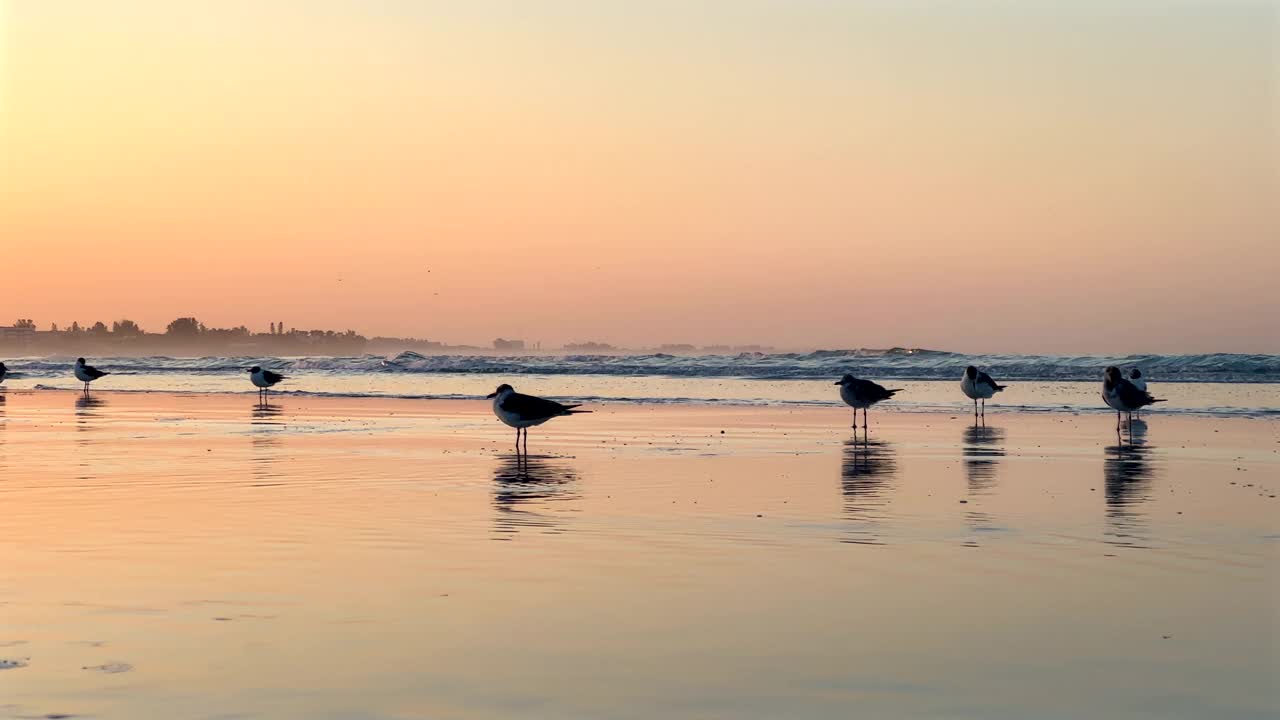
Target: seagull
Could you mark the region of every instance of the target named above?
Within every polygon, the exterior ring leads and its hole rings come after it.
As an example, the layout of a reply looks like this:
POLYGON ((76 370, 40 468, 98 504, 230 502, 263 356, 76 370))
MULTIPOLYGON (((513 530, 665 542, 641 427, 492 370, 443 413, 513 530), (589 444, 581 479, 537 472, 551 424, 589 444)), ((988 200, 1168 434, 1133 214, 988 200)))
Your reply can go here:
POLYGON ((1141 370, 1135 367, 1130 371, 1129 382, 1140 390, 1147 391, 1147 381, 1143 378, 1141 370))
POLYGON ((982 399, 982 415, 985 416, 985 399, 991 398, 994 394, 1003 390, 1006 386, 998 385, 987 373, 979 371, 976 367, 971 365, 966 368, 960 386, 963 393, 969 398, 974 400, 975 417, 979 416, 978 401, 982 399))
POLYGON ((858 379, 850 374, 846 373, 841 380, 833 384, 841 386, 840 395, 844 402, 855 409, 853 427, 857 429, 857 409, 863 409, 864 428, 868 427, 866 416, 867 408, 880 401, 890 398, 901 389, 887 389, 871 381, 858 379))
MULTIPOLYGON (((1131 369, 1129 377, 1129 382, 1139 389, 1145 392, 1147 391, 1147 382, 1143 377, 1140 369, 1136 367, 1131 369)), ((1140 416, 1140 411, 1138 411, 1138 415, 1140 416)))
POLYGON ((84 383, 84 392, 88 393, 90 383, 110 373, 87 365, 84 358, 81 357, 76 360, 74 367, 74 374, 76 378, 84 383))
POLYGON ((286 378, 286 377, 271 371, 265 370, 259 366, 253 366, 245 371, 250 373, 250 379, 253 385, 259 388, 259 393, 265 395, 268 389, 286 378))
POLYGON ((538 397, 516 393, 510 384, 500 384, 495 391, 486 397, 493 400, 493 412, 505 424, 517 430, 516 448, 519 453, 521 432, 523 428, 525 448, 527 453, 527 428, 541 424, 554 417, 591 412, 590 410, 578 410, 579 404, 568 405, 538 397))
POLYGON ((1130 420, 1132 412, 1145 406, 1164 401, 1163 399, 1156 399, 1144 390, 1140 389, 1131 382, 1123 377, 1119 369, 1112 365, 1105 370, 1102 398, 1107 405, 1117 411, 1117 431, 1121 425, 1121 413, 1130 413, 1130 420))

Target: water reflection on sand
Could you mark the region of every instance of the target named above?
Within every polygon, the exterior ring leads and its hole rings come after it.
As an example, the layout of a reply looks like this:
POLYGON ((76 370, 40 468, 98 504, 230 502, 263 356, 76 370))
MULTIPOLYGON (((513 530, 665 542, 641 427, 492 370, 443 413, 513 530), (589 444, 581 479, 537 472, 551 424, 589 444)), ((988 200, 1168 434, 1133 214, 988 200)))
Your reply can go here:
POLYGON ((91 459, 90 450, 98 441, 94 435, 103 421, 102 410, 107 406, 107 402, 99 396, 84 394, 78 394, 75 401, 75 442, 79 450, 77 479, 83 481, 96 479, 91 459))
POLYGON ((1106 542, 1117 545, 1136 547, 1148 547, 1149 537, 1145 527, 1143 504, 1152 499, 1151 492, 1155 469, 1152 463, 1153 447, 1146 443, 1147 424, 1143 420, 1133 419, 1128 435, 1119 437, 1116 444, 1106 447, 1103 466, 1107 523, 1106 542))
MULTIPOLYGON (((970 501, 995 492, 997 471, 1005 453, 1006 432, 1003 428, 986 425, 984 419, 965 427, 962 437, 961 451, 970 501)), ((1000 530, 991 514, 970 504, 965 512, 965 519, 971 532, 978 533, 1000 530)), ((969 547, 978 547, 976 536, 970 536, 962 544, 969 547)))
POLYGON ((890 483, 898 471, 896 454, 891 444, 880 440, 860 439, 856 436, 844 442, 841 470, 841 488, 844 501, 843 511, 848 523, 845 536, 841 537, 842 542, 861 544, 881 544, 883 539, 879 526, 886 517, 884 510, 889 501, 888 494, 890 483))
POLYGON ((980 494, 990 491, 994 485, 994 481, 1000 460, 1006 455, 1004 447, 1006 433, 1004 429, 983 424, 975 424, 964 429, 962 441, 962 453, 970 494, 980 494))
POLYGON ((496 540, 510 540, 523 529, 537 529, 551 534, 566 530, 563 513, 565 508, 556 504, 578 499, 576 488, 579 479, 577 473, 564 458, 523 453, 513 453, 501 457, 493 472, 493 503, 495 511, 496 540))
POLYGON ((275 466, 280 454, 281 438, 286 425, 281 418, 284 410, 282 406, 270 403, 264 399, 254 404, 251 411, 251 439, 252 453, 250 457, 251 472, 256 484, 280 478, 281 474, 275 466))

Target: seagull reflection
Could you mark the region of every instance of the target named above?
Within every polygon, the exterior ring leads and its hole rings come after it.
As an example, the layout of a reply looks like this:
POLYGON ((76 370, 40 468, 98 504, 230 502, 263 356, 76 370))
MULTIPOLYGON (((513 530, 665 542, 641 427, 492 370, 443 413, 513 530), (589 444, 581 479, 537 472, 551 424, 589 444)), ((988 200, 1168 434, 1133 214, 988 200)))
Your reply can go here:
POLYGON ((846 537, 840 542, 863 544, 882 544, 874 526, 885 518, 880 512, 887 503, 886 491, 889 482, 897 472, 896 454, 889 443, 855 438, 844 442, 841 472, 841 486, 844 499, 844 516, 853 523, 846 537))
POLYGON ((553 457, 516 453, 503 457, 495 469, 493 499, 496 512, 495 522, 499 540, 509 540, 523 528, 536 528, 548 533, 562 532, 562 518, 554 511, 553 503, 575 500, 579 497, 573 490, 578 478, 576 472, 566 464, 553 457))
POLYGON ((264 402, 255 403, 252 409, 253 424, 281 425, 281 423, 265 422, 272 418, 279 416, 284 411, 282 406, 263 401, 264 402))
MULTIPOLYGON (((79 394, 75 401, 76 428, 77 432, 87 432, 96 429, 95 419, 101 416, 100 410, 106 406, 106 401, 98 396, 79 394)), ((83 438, 86 443, 88 438, 83 438)))
POLYGON ((76 396, 75 407, 78 415, 96 415, 96 409, 105 407, 107 403, 101 396, 85 396, 81 394, 76 396))
POLYGON ((966 427, 963 434, 962 454, 970 492, 975 494, 989 490, 993 485, 1000 458, 1004 457, 1006 453, 1004 448, 1005 432, 1002 428, 986 426, 982 423, 966 427))
POLYGON ((101 416, 100 410, 106 406, 106 401, 98 395, 78 394, 75 403, 75 443, 83 450, 79 453, 78 464, 80 471, 76 478, 83 481, 95 479, 92 465, 88 451, 95 443, 93 433, 97 430, 98 420, 101 416))
POLYGON ((280 444, 280 437, 285 427, 285 422, 278 420, 284 409, 280 406, 269 403, 265 401, 254 404, 251 414, 251 436, 252 454, 250 459, 252 474, 258 484, 280 477, 274 468, 280 444))
POLYGON ((1128 443, 1123 441, 1105 449, 1104 470, 1106 513, 1109 527, 1107 543, 1135 547, 1146 547, 1147 539, 1142 536, 1142 515, 1140 506, 1151 499, 1151 484, 1155 473, 1150 458, 1153 447, 1146 445, 1146 424, 1144 420, 1134 419, 1128 443))
MULTIPOLYGON (((986 494, 993 488, 996 474, 1000 460, 1006 453, 1004 448, 1005 432, 1002 428, 986 426, 984 421, 965 427, 962 438, 962 454, 970 497, 986 494)), ((962 544, 969 547, 978 547, 977 534, 1000 530, 991 515, 970 505, 965 515, 966 521, 974 535, 966 539, 962 544)))

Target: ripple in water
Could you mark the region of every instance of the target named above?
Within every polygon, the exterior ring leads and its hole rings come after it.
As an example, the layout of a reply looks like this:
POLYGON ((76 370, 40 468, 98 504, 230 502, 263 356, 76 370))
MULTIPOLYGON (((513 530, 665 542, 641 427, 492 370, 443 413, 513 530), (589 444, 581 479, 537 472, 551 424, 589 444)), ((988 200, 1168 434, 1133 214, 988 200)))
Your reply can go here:
POLYGON ((501 458, 493 473, 493 499, 497 539, 509 540, 522 529, 536 529, 552 533, 564 531, 563 517, 556 511, 555 504, 579 499, 575 489, 579 478, 576 471, 561 458, 515 453, 501 458))

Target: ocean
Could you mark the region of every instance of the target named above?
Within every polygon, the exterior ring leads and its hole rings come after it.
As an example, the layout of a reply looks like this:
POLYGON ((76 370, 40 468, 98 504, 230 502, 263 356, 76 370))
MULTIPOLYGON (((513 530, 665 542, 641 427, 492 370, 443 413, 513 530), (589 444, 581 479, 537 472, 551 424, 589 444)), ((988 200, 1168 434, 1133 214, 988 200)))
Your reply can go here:
MULTIPOLYGON (((963 410, 972 404, 957 390, 961 372, 968 363, 981 367, 1009 388, 987 404, 1027 411, 1107 412, 1097 394, 1105 366, 1141 367, 1154 395, 1168 399, 1157 411, 1220 415, 1270 416, 1280 413, 1280 355, 1221 354, 1101 356, 1015 355, 971 355, 939 351, 894 349, 889 351, 829 350, 801 353, 749 353, 710 355, 639 354, 635 355, 424 355, 409 351, 391 356, 255 358, 249 357, 174 358, 170 357, 90 358, 91 364, 113 373, 93 386, 102 390, 189 392, 195 393, 254 392, 243 369, 258 364, 289 376, 276 392, 283 395, 465 399, 482 397, 503 381, 523 391, 584 402, 694 403, 839 405, 832 382, 845 372, 904 389, 887 407, 905 411, 963 410)), ((9 359, 11 389, 68 389, 80 386, 70 374, 71 356, 9 359)))

